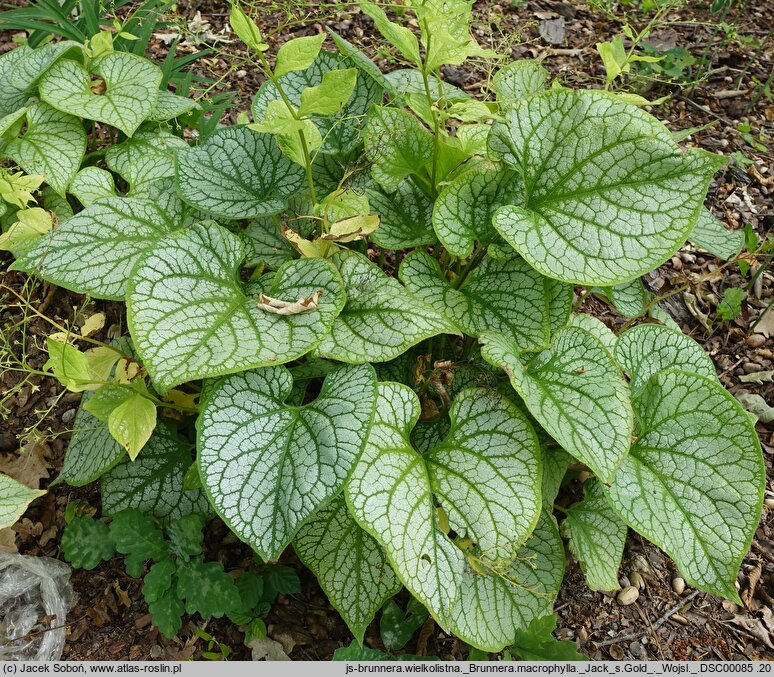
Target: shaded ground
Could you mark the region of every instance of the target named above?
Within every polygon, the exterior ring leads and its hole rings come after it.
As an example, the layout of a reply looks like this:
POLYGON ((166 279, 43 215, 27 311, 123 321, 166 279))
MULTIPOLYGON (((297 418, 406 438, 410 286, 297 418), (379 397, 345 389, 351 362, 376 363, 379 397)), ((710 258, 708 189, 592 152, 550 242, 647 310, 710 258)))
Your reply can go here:
MULTIPOLYGON (((744 610, 689 588, 678 596, 671 587, 676 568, 658 549, 631 533, 620 574, 633 583, 640 577, 644 586, 636 603, 621 607, 613 597, 588 591, 577 565, 570 562, 556 606, 559 618, 558 638, 576 640, 581 651, 596 659, 713 659, 774 658, 774 508, 766 509, 739 578, 744 610)), ((694 90, 640 80, 639 92, 653 98, 671 92, 672 99, 652 111, 674 131, 718 122, 685 142, 718 153, 743 155, 718 174, 711 187, 707 205, 734 229, 750 224, 761 238, 770 237, 774 222, 771 197, 774 186, 774 159, 768 150, 755 149, 736 127, 749 122, 756 143, 770 144, 774 125, 774 105, 764 97, 753 107, 757 89, 752 77, 764 82, 774 66, 774 46, 767 32, 774 15, 772 0, 746 8, 736 7, 724 18, 745 40, 727 40, 705 22, 721 19, 696 5, 668 14, 666 24, 651 38, 665 49, 677 44, 712 62, 698 74, 695 66, 688 77, 701 77, 694 90)), ((652 291, 660 295, 688 288, 665 302, 670 313, 712 356, 723 384, 733 393, 757 393, 774 406, 772 378, 756 384, 754 375, 774 369, 774 311, 752 332, 751 325, 772 298, 772 271, 764 272, 749 293, 738 319, 722 324, 714 310, 725 288, 747 286, 737 264, 725 267, 717 259, 687 247, 647 279, 652 291)), ((177 640, 167 641, 151 627, 138 581, 127 576, 117 558, 90 572, 74 571, 72 582, 79 599, 69 618, 64 659, 133 659, 199 657, 204 644, 192 634, 201 619, 188 619, 177 640)), ((567 85, 598 88, 604 76, 594 44, 614 36, 621 26, 590 7, 577 2, 493 2, 476 2, 478 37, 485 43, 498 34, 519 34, 519 42, 512 46, 513 58, 544 58, 544 65, 567 85)), ((18 374, 9 371, 0 376, 0 393, 10 417, 0 425, 0 468, 11 463, 24 466, 26 478, 45 486, 60 466, 80 396, 62 393, 50 379, 34 376, 20 386, 18 374), (48 438, 18 457, 19 439, 49 409, 40 429, 48 438)), ((351 636, 314 581, 289 548, 282 561, 298 569, 302 582, 302 594, 280 597, 268 617, 269 632, 293 659, 328 659, 337 647, 349 644, 351 636)), ((99 508, 98 490, 58 487, 34 504, 16 528, 16 545, 22 554, 58 556, 65 504, 76 497, 99 508)), ((218 42, 219 53, 198 64, 202 72, 218 78, 227 73, 221 89, 235 91, 238 104, 246 109, 260 82, 249 66, 229 68, 229 55, 244 55, 237 44, 218 42)), ((28 288, 21 274, 4 272, 1 283, 16 290, 27 289, 34 309, 62 323, 69 321, 84 299, 43 283, 28 288)), ((365 48, 384 68, 394 67, 387 51, 375 45, 372 23, 342 4, 324 23, 365 48)), ((223 36, 226 2, 187 0, 178 5, 191 31, 211 41, 223 36)), ((457 659, 467 657, 468 647, 428 622, 408 645, 407 651, 457 659)), ((248 565, 251 554, 216 521, 207 532, 207 554, 234 570, 248 565)), ((39 370, 47 358, 40 348, 51 328, 40 318, 30 319, 26 340, 30 366, 39 370)), ((210 621, 206 630, 233 649, 232 658, 250 658, 239 631, 227 621, 210 621)), ((767 498, 774 498, 774 427, 758 424, 768 471, 767 498)), ((447 69, 445 79, 474 93, 481 88, 482 73, 447 69)), ((265 32, 288 23, 280 2, 260 4, 265 32)), ((119 305, 99 304, 109 318, 98 339, 120 334, 124 323, 119 305)), ((626 322, 592 297, 582 307, 618 329, 626 322)), ((321 22, 286 26, 271 43, 320 30, 321 22)), ((0 301, 0 327, 21 320, 21 310, 0 301)), ((366 644, 381 648, 377 622, 367 632, 366 644)), ((14 539, 0 532, 0 545, 14 539)), ((165 51, 163 39, 154 48, 165 51)))

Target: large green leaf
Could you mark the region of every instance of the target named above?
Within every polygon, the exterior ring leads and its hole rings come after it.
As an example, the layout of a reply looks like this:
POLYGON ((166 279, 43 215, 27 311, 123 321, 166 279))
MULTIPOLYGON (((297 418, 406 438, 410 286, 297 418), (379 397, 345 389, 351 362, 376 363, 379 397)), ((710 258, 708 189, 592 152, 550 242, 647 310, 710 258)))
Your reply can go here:
POLYGON ((48 104, 66 113, 112 125, 130 136, 151 113, 157 102, 162 74, 161 70, 148 59, 124 52, 113 52, 94 59, 89 72, 81 64, 69 59, 62 59, 53 64, 40 80, 40 96, 48 104), (92 74, 101 77, 105 84, 105 93, 99 94, 92 92, 92 74))
POLYGON ((78 172, 73 178, 70 184, 68 191, 74 195, 81 203, 85 208, 91 205, 95 202, 106 197, 116 197, 116 192, 114 179, 112 174, 106 170, 93 166, 88 166, 78 172))
POLYGON ((134 269, 127 293, 128 322, 136 347, 157 388, 164 390, 186 381, 222 375, 260 366, 281 364, 298 358, 316 346, 329 330, 344 303, 344 293, 340 276, 330 262, 320 259, 303 259, 287 262, 276 273, 244 286, 238 280, 238 269, 246 254, 243 240, 212 222, 198 224, 185 231, 174 233, 156 245, 134 269), (261 293, 292 304, 302 298, 309 302, 308 308, 294 314, 275 314, 259 307, 261 293))
POLYGON ((688 237, 697 246, 724 260, 727 260, 739 254, 744 244, 744 232, 740 230, 732 231, 726 229, 724 224, 720 221, 706 208, 702 208, 695 226, 688 237))
POLYGON ((304 169, 284 156, 270 135, 257 133, 244 126, 221 128, 200 145, 178 154, 177 187, 183 199, 192 206, 206 213, 231 219, 256 217, 280 212, 285 208, 287 199, 305 185, 304 169))
POLYGON ((585 463, 605 482, 610 482, 629 449, 633 420, 628 388, 612 356, 599 339, 583 329, 569 326, 553 334, 550 348, 534 356, 524 363, 512 341, 499 334, 484 334, 482 353, 487 360, 505 370, 515 390, 522 396, 529 410, 542 427, 572 455, 585 463))
POLYGON ((750 418, 735 399, 716 382, 695 374, 670 369, 653 375, 635 404, 640 434, 613 481, 608 494, 611 505, 628 524, 671 556, 690 585, 738 602, 739 596, 734 584, 741 561, 748 551, 760 518, 765 478, 765 470, 759 441, 750 418))
POLYGON ((202 413, 198 438, 198 463, 203 485, 216 511, 239 537, 249 543, 264 560, 276 560, 304 522, 338 493, 360 454, 372 422, 376 395, 376 378, 371 366, 342 367, 328 376, 317 399, 301 408, 284 404, 293 384, 291 373, 283 367, 274 367, 232 375, 219 382, 209 395, 202 413))
POLYGON ((592 590, 609 591, 619 589, 617 573, 620 566, 628 529, 611 508, 598 481, 589 481, 584 484, 584 500, 578 503, 568 510, 567 515, 561 526, 562 533, 568 540, 570 550, 580 565, 588 585, 592 590))
POLYGON ((294 255, 294 251, 288 241, 282 237, 280 220, 276 215, 251 221, 241 234, 246 242, 248 254, 246 264, 250 266, 257 266, 262 263, 273 269, 277 269, 284 263, 292 259, 294 255))
POLYGON ((603 290, 605 294, 618 312, 628 318, 633 318, 638 317, 645 313, 653 298, 652 293, 646 289, 640 277, 635 279, 603 290))
POLYGON ((371 169, 374 179, 388 192, 394 191, 408 175, 420 173, 433 158, 433 142, 431 133, 422 125, 418 119, 405 110, 381 106, 373 106, 368 115, 363 133, 366 155, 372 164, 371 169))
POLYGON ((79 119, 55 109, 43 102, 39 102, 27 108, 26 117, 27 128, 21 137, 8 141, 2 152, 11 158, 29 174, 39 174, 46 177, 46 182, 59 194, 63 196, 73 177, 79 169, 86 147, 86 135, 79 119))
POLYGON ((390 249, 402 249, 432 244, 437 240, 431 222, 433 203, 425 193, 412 182, 407 180, 402 182, 393 193, 388 194, 376 189, 367 190, 371 212, 381 217, 379 227, 370 237, 378 246, 390 249))
POLYGON ((422 340, 441 333, 459 334, 459 330, 442 313, 419 300, 396 280, 387 275, 364 256, 350 252, 341 252, 333 256, 343 279, 346 291, 346 305, 334 323, 330 334, 324 338, 318 349, 323 356, 350 363, 379 362, 391 360, 422 340))
POLYGON ((383 548, 370 535, 360 528, 349 512, 343 497, 339 496, 327 506, 318 511, 298 532, 293 541, 294 548, 300 559, 315 575, 329 600, 341 615, 357 640, 362 642, 365 630, 386 600, 398 593, 402 586, 386 558, 383 548))
POLYGON ((30 57, 33 51, 28 45, 21 45, 0 55, 0 79, 2 96, 0 96, 0 118, 15 112, 24 105, 33 93, 32 87, 28 86, 15 87, 10 80, 10 75, 19 64, 30 57))
POLYGON ((156 429, 136 460, 132 461, 126 456, 101 478, 102 513, 112 515, 131 507, 154 516, 164 524, 192 513, 209 514, 211 510, 206 497, 201 490, 185 491, 183 487, 183 477, 192 463, 191 447, 180 440, 174 426, 162 418, 157 424, 156 429))
POLYGON ((131 194, 138 194, 143 192, 149 184, 164 178, 175 177, 175 152, 188 148, 187 142, 164 130, 149 130, 142 128, 131 139, 109 147, 105 155, 105 161, 108 167, 126 180, 131 194))
POLYGON ((4 474, 0 474, 0 529, 9 527, 15 523, 26 510, 28 506, 32 501, 46 493, 45 490, 36 490, 32 489, 4 474))
POLYGON ((577 284, 608 286, 634 279, 660 265, 680 247, 696 224, 711 175, 725 163, 725 159, 695 149, 683 154, 667 129, 656 119, 635 106, 601 92, 558 90, 529 98, 506 113, 506 121, 495 123, 489 138, 490 151, 521 173, 526 203, 500 208, 493 223, 502 236, 543 274, 577 284))
POLYGON ((521 351, 536 351, 548 347, 550 330, 548 301, 545 279, 516 254, 507 259, 486 258, 465 280, 460 289, 454 289, 446 279, 438 261, 424 252, 415 252, 404 259, 400 268, 400 278, 411 292, 429 306, 442 312, 453 321, 468 335, 477 336, 488 330, 509 335, 521 351))
POLYGON ((636 397, 640 394, 653 374, 666 369, 676 369, 697 374, 717 381, 716 370, 711 359, 698 343, 680 331, 655 324, 644 324, 633 327, 622 334, 616 343, 614 355, 621 368, 629 374, 632 395, 636 397))
POLYGON ((552 517, 540 513, 539 454, 533 430, 514 405, 492 391, 473 389, 462 392, 452 408, 453 426, 445 442, 422 457, 409 444, 409 433, 421 413, 418 398, 408 387, 393 383, 380 383, 378 389, 377 414, 368 442, 346 488, 346 499, 360 525, 382 543, 400 579, 444 629, 485 650, 497 651, 512 641, 517 628, 526 627, 533 618, 549 613, 563 574, 563 549, 552 517), (454 542, 441 530, 436 499, 448 516, 453 529, 471 538, 454 542), (516 548, 532 531, 532 536, 520 550, 516 548))
MULTIPOLYGON (((316 116, 312 119, 320 131, 323 141, 319 151, 325 153, 342 154, 348 152, 358 143, 362 124, 362 119, 372 104, 382 99, 382 88, 371 78, 358 76, 354 92, 349 100, 338 114, 322 117, 316 116)), ((333 53, 323 51, 317 57, 313 64, 305 70, 287 73, 278 80, 284 92, 293 106, 297 108, 301 105, 301 93, 308 87, 319 87, 326 73, 335 70, 351 68, 349 60, 340 57, 333 53)), ((253 117, 258 123, 264 119, 269 102, 281 98, 272 82, 266 82, 260 89, 254 99, 252 106, 253 117)))
POLYGON ((3 82, 9 82, 14 88, 25 90, 33 87, 50 66, 69 52, 76 59, 83 59, 83 46, 78 42, 71 40, 63 40, 59 42, 49 43, 33 50, 25 50, 24 58, 20 59, 7 75, 7 79, 3 77, 3 82))
POLYGON ((139 258, 156 244, 168 233, 178 227, 153 201, 147 199, 114 197, 100 200, 66 221, 38 241, 36 245, 22 254, 13 265, 17 269, 37 272, 48 281, 80 293, 88 293, 98 298, 123 299, 131 270, 139 258))
POLYGON ((93 391, 84 393, 80 407, 74 421, 71 438, 67 448, 62 469, 54 483, 64 481, 73 486, 83 486, 94 481, 117 464, 125 454, 125 450, 111 435, 105 423, 94 416, 83 406, 93 397, 93 391))
POLYGON ((502 110, 506 109, 531 96, 545 91, 549 73, 538 61, 530 60, 520 60, 506 65, 495 74, 493 81, 497 94, 497 100, 502 110))
POLYGON ((487 163, 464 173, 444 187, 437 198, 433 211, 433 226, 440 240, 453 255, 465 258, 473 251, 475 241, 480 241, 483 247, 499 237, 492 225, 492 219, 496 211, 505 204, 521 204, 523 200, 523 187, 516 172, 487 163))

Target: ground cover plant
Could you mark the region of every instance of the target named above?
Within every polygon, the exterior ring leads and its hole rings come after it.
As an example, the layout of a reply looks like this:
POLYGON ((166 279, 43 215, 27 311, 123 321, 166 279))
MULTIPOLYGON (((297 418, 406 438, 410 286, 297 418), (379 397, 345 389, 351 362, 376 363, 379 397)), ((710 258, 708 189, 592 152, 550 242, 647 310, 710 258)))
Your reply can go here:
MULTIPOLYGON (((193 514, 217 515, 265 561, 275 561, 291 542, 359 641, 379 608, 404 586, 442 627, 482 651, 498 651, 545 624, 564 574, 564 536, 593 590, 614 590, 628 525, 670 554, 690 585, 738 601, 734 580, 759 520, 765 476, 760 448, 750 417, 718 382, 712 362, 646 295, 639 278, 671 257, 687 239, 725 259, 739 253, 743 234, 726 231, 702 205, 710 180, 726 159, 698 150, 683 150, 666 127, 628 99, 609 92, 568 90, 552 82, 536 61, 509 62, 494 73, 491 97, 482 102, 440 79, 440 66, 503 59, 478 45, 469 33, 469 2, 407 2, 420 27, 420 38, 367 1, 360 4, 408 67, 386 75, 337 34, 299 38, 282 45, 272 66, 258 26, 237 6, 230 21, 267 80, 253 99, 252 122, 219 128, 193 143, 184 123, 196 126, 195 103, 165 90, 161 69, 143 57, 115 50, 111 40, 20 47, 2 56, 2 198, 7 204, 2 245, 16 256, 14 267, 90 297, 126 301, 130 335, 95 347, 86 330, 49 336, 47 372, 84 397, 60 479, 76 486, 100 480, 103 512, 122 524, 134 508, 171 527, 193 514), (607 299, 626 316, 653 318, 616 335, 596 319, 572 311, 575 285, 607 299), (591 473, 583 500, 565 510, 553 510, 564 476, 581 468, 591 473)), ((145 559, 168 562, 163 592, 182 615, 182 573, 199 551, 172 560, 161 546, 145 559)), ((2 523, 11 522, 35 495, 7 482, 2 523)), ((103 546, 102 557, 111 555, 109 540, 79 539, 71 530, 70 543, 103 546)), ((190 611, 216 613, 210 599, 190 611)))

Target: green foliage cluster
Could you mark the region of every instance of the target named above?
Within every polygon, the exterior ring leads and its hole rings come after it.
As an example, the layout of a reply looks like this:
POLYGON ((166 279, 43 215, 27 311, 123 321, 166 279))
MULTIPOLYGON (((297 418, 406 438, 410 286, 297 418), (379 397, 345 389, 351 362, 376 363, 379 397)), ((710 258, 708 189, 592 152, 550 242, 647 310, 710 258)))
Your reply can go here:
POLYGON ((224 571, 223 565, 217 561, 204 561, 202 554, 203 529, 207 518, 200 514, 190 513, 173 521, 163 531, 154 519, 134 508, 127 508, 115 514, 109 525, 84 515, 73 517, 66 527, 61 541, 65 558, 76 567, 89 570, 118 553, 124 555, 126 572, 134 578, 143 577, 142 594, 152 616, 152 623, 167 637, 174 637, 181 628, 183 613, 198 614, 204 619, 226 616, 235 624, 246 627, 249 634, 266 637, 264 619, 278 593, 299 593, 300 587, 295 571, 285 566, 267 566, 262 575, 246 570, 236 579, 224 571), (146 572, 146 562, 152 562, 146 572))
POLYGON ((13 267, 93 298, 126 301, 129 336, 86 350, 86 332, 49 337, 49 371, 70 390, 86 392, 60 480, 77 486, 100 479, 103 510, 112 523, 73 521, 64 547, 72 561, 89 566, 118 549, 136 576, 147 559, 146 595, 160 627, 172 634, 184 610, 205 615, 235 614, 237 582, 200 556, 200 515, 215 513, 265 561, 275 561, 291 543, 359 641, 378 610, 404 586, 441 627, 486 653, 532 642, 550 652, 550 616, 565 568, 564 536, 593 589, 614 590, 628 526, 665 550, 691 585, 738 602, 734 580, 760 518, 764 479, 762 452, 751 419, 719 382, 710 358, 653 302, 640 278, 674 255, 687 239, 725 259, 738 254, 743 234, 727 231, 703 205, 709 182, 726 159, 697 149, 683 150, 666 127, 628 99, 609 92, 566 90, 535 61, 509 63, 493 76, 494 98, 481 101, 441 80, 441 66, 496 58, 471 37, 469 0, 406 0, 420 36, 366 0, 359 4, 408 67, 384 75, 364 54, 334 32, 297 38, 282 45, 272 66, 258 25, 236 5, 230 22, 266 79, 252 101, 252 118, 193 141, 182 127, 197 103, 166 90, 160 69, 147 59, 105 45, 101 52, 70 41, 16 49, 0 57, 0 153, 12 166, 1 171, 0 192, 6 203, 1 244, 15 255, 13 267), (575 285, 608 300, 622 315, 653 319, 616 334, 594 317, 572 312, 575 285), (558 524, 553 508, 571 466, 589 469, 584 498, 558 524))

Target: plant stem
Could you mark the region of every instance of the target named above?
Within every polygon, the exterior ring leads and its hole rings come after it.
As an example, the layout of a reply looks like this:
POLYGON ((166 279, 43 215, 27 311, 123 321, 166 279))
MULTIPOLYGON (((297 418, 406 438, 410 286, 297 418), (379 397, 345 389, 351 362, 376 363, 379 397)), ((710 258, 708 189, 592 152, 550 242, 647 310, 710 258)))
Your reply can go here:
POLYGON ((437 113, 433 108, 435 101, 431 93, 429 82, 427 63, 427 57, 430 51, 431 33, 425 23, 425 33, 427 36, 427 42, 425 52, 425 59, 421 65, 421 71, 425 92, 433 119, 434 134, 433 139, 434 144, 431 174, 432 198, 437 197, 437 170, 439 153, 440 123, 439 117, 437 113))
POLYGON ((486 247, 480 247, 475 253, 471 259, 452 284, 453 289, 459 289, 462 285, 468 276, 479 264, 486 254, 486 247))
MULTIPOLYGON (((263 71, 274 85, 287 109, 291 115, 295 120, 301 120, 292 104, 283 89, 265 57, 261 51, 257 52, 263 71)), ((305 170, 309 189, 310 197, 313 207, 317 205, 317 202, 313 179, 310 153, 306 138, 303 130, 299 130, 298 133, 304 158, 305 170)))

